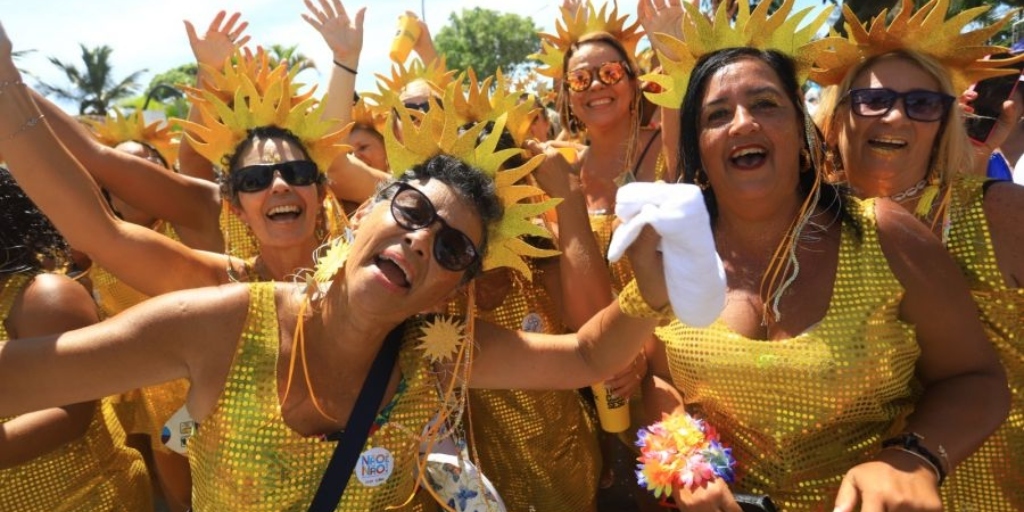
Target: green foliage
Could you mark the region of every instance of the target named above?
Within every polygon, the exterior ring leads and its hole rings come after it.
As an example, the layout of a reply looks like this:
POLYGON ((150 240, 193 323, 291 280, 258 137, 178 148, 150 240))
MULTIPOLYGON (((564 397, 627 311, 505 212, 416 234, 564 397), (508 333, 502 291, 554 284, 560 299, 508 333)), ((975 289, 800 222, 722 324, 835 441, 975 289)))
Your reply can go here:
POLYGON ((316 65, 311 59, 304 55, 297 52, 298 45, 287 46, 274 44, 267 49, 271 67, 276 67, 279 63, 283 62, 287 63, 288 69, 293 71, 297 69, 296 73, 309 69, 315 69, 316 65))
POLYGON ((471 66, 480 77, 491 75, 499 69, 509 75, 519 66, 528 62, 527 56, 539 50, 538 29, 531 18, 477 7, 470 10, 464 8, 460 15, 453 13, 449 19, 449 24, 441 28, 434 39, 438 54, 446 56, 449 69, 463 70, 471 66))
POLYGON ((48 60, 62 71, 70 84, 69 88, 43 83, 38 84, 40 89, 44 94, 53 96, 79 104, 79 115, 105 115, 110 106, 120 99, 131 96, 139 87, 138 78, 145 70, 135 71, 122 80, 115 82, 110 63, 111 48, 105 44, 91 49, 81 44, 83 69, 79 69, 75 64, 63 62, 51 56, 48 60))
POLYGON ((198 65, 194 63, 190 63, 176 67, 154 76, 150 82, 146 90, 152 92, 151 96, 154 101, 163 101, 181 96, 163 88, 156 88, 163 83, 180 89, 181 86, 195 86, 196 79, 198 71, 198 65))

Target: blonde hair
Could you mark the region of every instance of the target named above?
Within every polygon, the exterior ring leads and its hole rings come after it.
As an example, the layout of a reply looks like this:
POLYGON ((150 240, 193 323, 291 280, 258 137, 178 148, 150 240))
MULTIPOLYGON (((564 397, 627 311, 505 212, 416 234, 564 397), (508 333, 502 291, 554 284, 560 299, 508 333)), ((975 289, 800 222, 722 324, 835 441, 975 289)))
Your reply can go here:
MULTIPOLYGON (((838 153, 836 142, 840 133, 839 112, 849 108, 849 104, 843 100, 854 82, 867 68, 884 59, 902 59, 916 65, 931 76, 938 82, 940 92, 957 97, 963 92, 954 90, 949 72, 944 67, 931 57, 911 50, 903 49, 872 57, 852 68, 839 85, 825 88, 815 115, 815 121, 821 129, 831 150, 838 153)), ((942 186, 948 184, 954 173, 969 172, 973 167, 973 150, 964 125, 964 117, 962 111, 954 106, 942 122, 942 127, 938 135, 938 144, 933 146, 932 154, 925 177, 929 179, 937 179, 942 186)), ((838 155, 840 162, 842 155, 838 155)))

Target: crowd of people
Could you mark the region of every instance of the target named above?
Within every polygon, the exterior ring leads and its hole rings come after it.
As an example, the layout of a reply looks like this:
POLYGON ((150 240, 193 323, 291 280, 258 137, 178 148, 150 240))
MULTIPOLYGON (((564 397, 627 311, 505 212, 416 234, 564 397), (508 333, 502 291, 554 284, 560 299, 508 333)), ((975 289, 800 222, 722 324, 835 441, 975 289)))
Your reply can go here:
POLYGON ((860 20, 845 6, 846 35, 818 36, 828 12, 793 11, 793 4, 714 2, 709 13, 681 0, 638 0, 635 22, 608 5, 566 0, 554 34, 538 34, 537 73, 525 78, 448 68, 425 23, 406 13, 414 58, 387 71, 360 68, 365 8, 353 12, 337 0, 306 0, 302 18, 321 35, 334 56, 329 85, 322 96, 294 84, 286 64, 272 62, 240 13, 220 12, 203 30, 184 24, 199 70, 195 83, 181 85, 192 105, 187 118, 147 124, 140 112, 77 120, 30 86, 12 60, 16 42, 0 32, 0 510, 81 511, 479 510, 597 512, 600 490, 625 477, 636 481, 635 510, 1024 511, 1024 194, 1022 171, 993 178, 992 163, 1017 159, 1024 103, 1012 95, 984 141, 968 137, 973 84, 998 76, 1019 77, 1021 58, 985 42, 1010 20, 961 30, 979 11, 954 15, 944 0, 860 20), (355 74, 380 71, 376 91, 356 91, 355 74), (609 408, 626 415, 624 431, 607 420, 609 408))

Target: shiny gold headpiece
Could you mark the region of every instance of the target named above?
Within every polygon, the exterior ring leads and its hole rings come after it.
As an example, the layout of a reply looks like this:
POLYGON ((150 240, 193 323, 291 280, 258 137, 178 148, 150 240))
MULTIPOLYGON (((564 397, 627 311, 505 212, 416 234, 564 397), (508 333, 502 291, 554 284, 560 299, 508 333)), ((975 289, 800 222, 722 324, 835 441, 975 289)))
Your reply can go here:
POLYGON ((176 133, 171 130, 169 124, 158 121, 146 124, 141 110, 137 110, 128 116, 123 115, 121 111, 115 108, 112 113, 102 119, 83 119, 91 127, 99 141, 106 146, 113 147, 127 141, 135 141, 150 147, 158 152, 168 166, 173 166, 177 160, 178 149, 180 141, 176 133))
MULTIPOLYGON (((219 92, 191 89, 188 92, 194 106, 201 114, 201 123, 179 120, 185 131, 185 137, 195 150, 216 165, 226 169, 228 160, 241 142, 247 138, 249 129, 266 126, 275 126, 286 129, 296 136, 322 173, 326 171, 335 158, 351 149, 345 142, 352 125, 332 132, 335 123, 321 119, 325 104, 312 97, 310 93, 294 95, 290 76, 284 63, 269 71, 261 65, 253 67, 238 66, 228 63, 222 73, 212 73, 214 82, 219 84, 219 92), (220 98, 223 91, 231 91, 231 102, 220 98)), ((246 62, 236 54, 237 62, 246 62)))
POLYGON ((739 8, 735 24, 730 24, 727 2, 721 2, 712 20, 707 18, 696 7, 688 2, 682 3, 687 12, 682 21, 683 42, 666 34, 653 34, 671 55, 658 51, 662 69, 660 73, 646 75, 641 78, 661 85, 662 91, 657 93, 647 93, 647 97, 656 104, 667 108, 678 109, 682 103, 691 73, 696 63, 702 56, 723 49, 737 47, 749 47, 761 49, 773 49, 788 55, 796 61, 798 78, 801 82, 807 78, 819 47, 811 42, 817 31, 827 20, 829 13, 826 9, 803 28, 798 28, 812 8, 804 9, 789 17, 794 5, 794 0, 785 0, 775 13, 769 15, 768 10, 772 3, 767 1, 761 2, 752 13, 746 1, 737 2, 739 8))
POLYGON ((427 64, 418 59, 414 59, 407 68, 401 63, 392 64, 390 78, 380 74, 375 75, 378 79, 378 88, 383 95, 386 90, 398 94, 411 82, 421 79, 427 82, 436 93, 441 94, 445 89, 455 78, 456 72, 447 69, 445 60, 443 56, 427 64))
POLYGON ((597 10, 592 2, 588 0, 585 5, 581 4, 574 13, 564 5, 561 9, 562 18, 556 21, 556 34, 540 33, 541 41, 541 52, 530 56, 541 61, 545 67, 537 68, 537 72, 545 76, 558 79, 564 75, 563 65, 564 57, 570 46, 577 42, 585 35, 596 32, 607 32, 622 44, 630 58, 634 58, 637 45, 643 34, 638 21, 626 26, 627 16, 618 17, 617 6, 613 6, 609 13, 607 3, 597 10))
POLYGON ((973 83, 983 79, 1019 72, 1014 69, 1001 68, 1022 58, 983 60, 988 55, 1006 51, 1004 47, 985 45, 986 41, 999 31, 1015 14, 1016 10, 1009 11, 995 24, 962 33, 963 28, 989 9, 989 6, 976 7, 959 13, 947 20, 950 0, 931 0, 914 13, 912 0, 903 0, 901 10, 887 26, 885 22, 888 10, 881 11, 868 25, 860 22, 848 6, 843 6, 847 38, 832 37, 826 50, 817 55, 815 66, 810 78, 821 85, 838 85, 853 67, 872 57, 903 49, 931 56, 947 69, 957 93, 964 91, 973 83))
POLYGON ((351 119, 355 127, 363 126, 373 128, 378 134, 383 134, 385 125, 387 120, 387 114, 381 107, 375 104, 367 102, 365 98, 361 97, 355 104, 352 109, 351 119))
MULTIPOLYGON (((552 237, 547 229, 532 222, 534 218, 556 206, 560 200, 554 199, 537 202, 523 202, 543 195, 543 191, 536 187, 517 183, 540 165, 545 156, 537 155, 518 167, 505 170, 501 168, 508 160, 521 152, 520 148, 496 149, 502 130, 508 125, 509 113, 497 115, 490 133, 478 145, 477 141, 486 126, 487 122, 477 122, 464 130, 456 98, 462 92, 456 83, 446 88, 440 104, 433 106, 414 122, 413 114, 399 102, 395 93, 383 94, 383 104, 391 107, 402 123, 402 142, 399 141, 394 131, 394 123, 387 123, 384 135, 388 159, 395 177, 401 176, 406 170, 439 154, 450 155, 481 171, 494 180, 498 195, 504 207, 504 215, 501 221, 489 231, 489 247, 483 263, 483 271, 506 266, 516 269, 529 279, 533 275, 523 257, 546 257, 559 254, 555 251, 540 249, 522 240, 522 236, 552 237)), ((467 98, 461 98, 458 102, 471 103, 467 98)))
POLYGON ((503 115, 507 115, 505 129, 509 131, 517 146, 521 148, 529 133, 531 123, 538 113, 532 101, 520 102, 520 93, 515 90, 499 69, 495 76, 486 77, 483 81, 478 81, 474 71, 470 67, 466 74, 468 79, 464 82, 460 81, 455 84, 454 102, 460 121, 478 123, 496 120, 503 115))

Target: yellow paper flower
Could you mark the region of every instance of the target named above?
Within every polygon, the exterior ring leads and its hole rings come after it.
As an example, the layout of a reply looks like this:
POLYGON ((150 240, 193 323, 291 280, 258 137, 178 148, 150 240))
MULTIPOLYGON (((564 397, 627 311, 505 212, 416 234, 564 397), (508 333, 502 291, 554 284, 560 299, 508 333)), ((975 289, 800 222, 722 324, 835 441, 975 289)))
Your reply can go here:
POLYGON ((424 356, 430 361, 435 363, 450 359, 465 341, 465 326, 462 321, 450 316, 438 316, 433 320, 428 322, 421 328, 422 334, 419 339, 420 343, 419 348, 424 351, 424 356))

